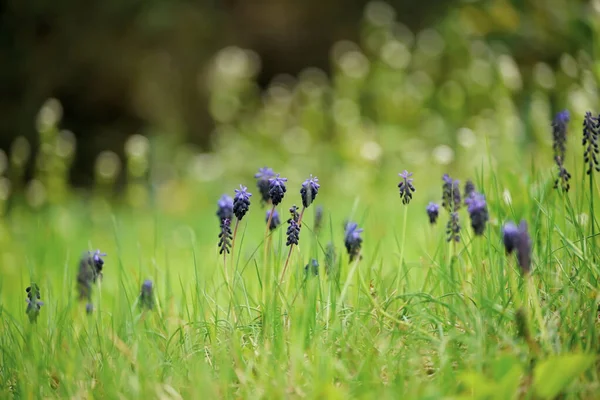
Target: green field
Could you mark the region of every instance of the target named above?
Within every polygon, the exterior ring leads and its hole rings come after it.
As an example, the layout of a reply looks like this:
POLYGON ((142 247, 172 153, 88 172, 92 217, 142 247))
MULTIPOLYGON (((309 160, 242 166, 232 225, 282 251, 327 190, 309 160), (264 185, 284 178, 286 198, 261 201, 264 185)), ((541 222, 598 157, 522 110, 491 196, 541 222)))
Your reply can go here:
POLYGON ((509 54, 460 33, 455 26, 428 31, 415 42, 406 32, 393 40, 385 21, 366 21, 361 46, 342 42, 332 52, 333 76, 312 69, 274 82, 265 94, 258 93, 252 72, 252 57, 239 48, 228 48, 219 53, 232 67, 215 69, 210 109, 216 124, 214 151, 206 154, 163 136, 133 136, 126 145, 124 161, 107 151, 96 160, 96 180, 87 191, 68 186, 68 172, 77 147, 70 134, 60 130, 60 106, 52 100, 43 107, 37 122, 40 145, 31 182, 23 179, 31 145, 20 139, 1 160, 0 205, 0 398, 241 398, 580 399, 600 397, 599 326, 600 221, 594 217, 600 201, 595 168, 588 176, 582 143, 585 111, 598 118, 599 61, 587 53, 567 54, 557 70, 544 63, 523 74, 509 54), (232 196, 241 183, 252 193, 249 211, 239 223, 232 253, 219 254, 217 204, 223 193, 232 196), (277 208, 282 224, 270 233, 266 228, 266 211, 253 174, 266 165, 287 178, 285 196, 277 208), (319 194, 303 213, 298 247, 285 246, 291 205, 302 207, 301 187, 311 174, 319 178, 319 194), (459 181, 459 241, 447 241, 448 211, 442 207, 444 173, 459 181), (553 148, 553 118, 563 108, 570 111, 561 163, 570 173, 569 190, 563 190, 553 148), (467 179, 485 196, 488 219, 481 235, 474 234, 463 190, 467 179), (532 250, 528 263, 526 247, 508 255, 503 242, 503 226, 525 220, 532 250), (94 280, 80 274, 96 248, 105 253, 102 276, 94 280), (352 261, 345 246, 345 228, 352 221, 364 230, 352 261), (412 171, 416 190, 407 205, 399 198, 399 172, 412 171), (43 304, 38 313, 27 313, 26 288, 37 283, 43 304), (432 201, 440 205, 438 222, 431 225, 425 208, 432 201), (140 289, 147 278, 153 281, 152 294, 140 302, 140 289), (316 224, 317 206, 323 208, 322 221, 316 224), (90 291, 80 299, 82 279, 90 291))

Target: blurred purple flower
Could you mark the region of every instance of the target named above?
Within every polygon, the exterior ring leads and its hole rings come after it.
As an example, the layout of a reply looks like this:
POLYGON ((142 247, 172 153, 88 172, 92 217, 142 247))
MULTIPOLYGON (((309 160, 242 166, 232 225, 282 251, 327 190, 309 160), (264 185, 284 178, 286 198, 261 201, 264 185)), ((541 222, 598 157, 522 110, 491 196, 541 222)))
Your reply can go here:
POLYGON ((233 199, 229 196, 224 193, 218 201, 218 209, 216 213, 220 220, 227 219, 232 219, 234 214, 233 213, 233 199))

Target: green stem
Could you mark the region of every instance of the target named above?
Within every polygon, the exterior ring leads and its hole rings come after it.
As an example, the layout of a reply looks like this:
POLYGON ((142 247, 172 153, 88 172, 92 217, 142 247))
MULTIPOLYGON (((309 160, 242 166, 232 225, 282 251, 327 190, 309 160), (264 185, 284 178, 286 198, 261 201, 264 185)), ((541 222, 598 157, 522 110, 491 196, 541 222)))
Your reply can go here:
MULTIPOLYGON (((406 204, 404 208, 404 213, 402 231, 402 239, 400 253, 400 269, 404 268, 403 267, 404 257, 404 252, 406 235, 407 217, 408 207, 406 204)), ((398 276, 396 288, 396 292, 399 293, 400 287, 400 279, 398 276)))

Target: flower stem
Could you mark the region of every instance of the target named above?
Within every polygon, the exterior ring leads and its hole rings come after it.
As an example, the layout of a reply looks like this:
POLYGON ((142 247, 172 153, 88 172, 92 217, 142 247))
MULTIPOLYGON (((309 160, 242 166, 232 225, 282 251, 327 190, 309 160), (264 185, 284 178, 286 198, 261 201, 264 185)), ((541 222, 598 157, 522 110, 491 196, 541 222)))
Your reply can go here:
POLYGON ((232 273, 235 269, 234 262, 235 264, 234 258, 235 260, 234 253, 235 245, 237 234, 238 229, 240 222, 240 220, 236 218, 236 222, 233 234, 231 250, 230 257, 231 255, 231 265, 232 273))
MULTIPOLYGON (((404 259, 404 252, 406 235, 407 215, 408 210, 408 206, 404 206, 404 213, 402 231, 402 239, 400 253, 400 269, 404 268, 403 267, 404 259)), ((398 277, 396 288, 398 293, 399 293, 400 285, 400 280, 398 277)))

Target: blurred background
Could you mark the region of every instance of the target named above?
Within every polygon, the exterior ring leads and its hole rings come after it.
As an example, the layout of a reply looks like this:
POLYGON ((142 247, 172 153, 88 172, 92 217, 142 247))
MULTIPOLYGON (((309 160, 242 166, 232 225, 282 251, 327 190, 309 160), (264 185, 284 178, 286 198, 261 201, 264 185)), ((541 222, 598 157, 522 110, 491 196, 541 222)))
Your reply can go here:
POLYGON ((196 175, 201 182, 268 164, 281 167, 294 162, 308 169, 316 155, 325 155, 331 168, 353 158, 380 167, 393 159, 411 167, 435 161, 443 170, 466 148, 485 148, 507 138, 522 144, 549 144, 548 124, 553 113, 568 107, 576 116, 591 108, 598 111, 600 0, 391 0, 387 2, 356 0, 89 0, 24 1, 0 0, 0 165, 2 174, 12 174, 13 191, 36 177, 37 190, 50 191, 53 179, 84 188, 101 179, 117 184, 147 177, 155 165, 157 181, 180 175, 196 175))

